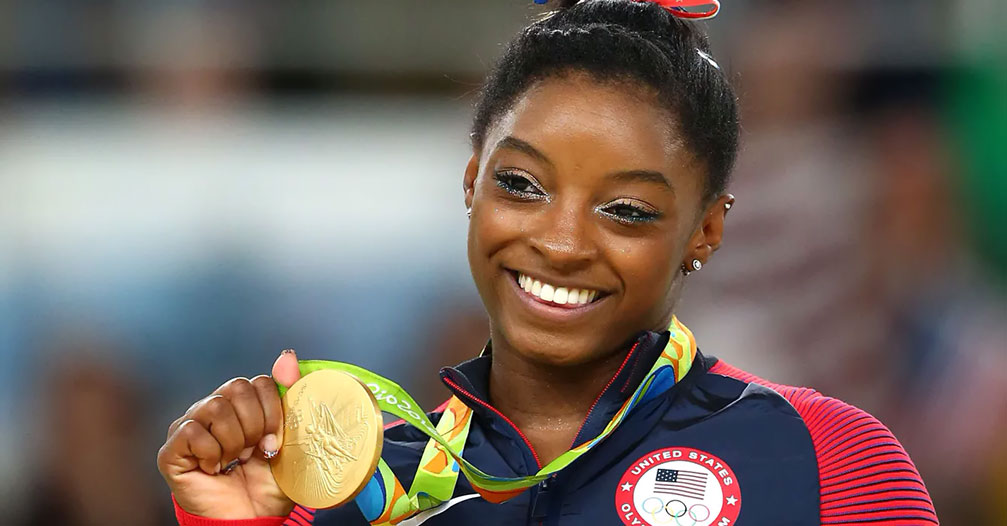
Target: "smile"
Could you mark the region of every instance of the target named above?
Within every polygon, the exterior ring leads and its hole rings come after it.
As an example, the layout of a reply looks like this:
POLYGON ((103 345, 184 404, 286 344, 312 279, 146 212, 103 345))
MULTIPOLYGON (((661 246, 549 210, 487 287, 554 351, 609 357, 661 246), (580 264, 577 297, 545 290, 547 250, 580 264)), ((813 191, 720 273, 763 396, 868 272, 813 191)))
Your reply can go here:
POLYGON ((600 294, 598 290, 586 288, 575 288, 549 283, 517 271, 517 285, 529 296, 542 303, 568 308, 579 308, 587 305, 599 299, 600 294))

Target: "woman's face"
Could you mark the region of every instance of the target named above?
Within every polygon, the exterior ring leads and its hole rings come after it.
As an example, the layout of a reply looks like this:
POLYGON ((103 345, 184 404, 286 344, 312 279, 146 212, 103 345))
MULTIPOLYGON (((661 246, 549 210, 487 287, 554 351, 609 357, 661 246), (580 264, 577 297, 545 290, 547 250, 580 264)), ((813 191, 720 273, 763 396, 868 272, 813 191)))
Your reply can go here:
POLYGON ((562 366, 581 364, 617 353, 638 330, 664 330, 670 322, 681 279, 680 265, 697 256, 703 263, 719 242, 723 216, 722 200, 702 210, 703 170, 669 124, 667 113, 656 105, 649 95, 624 84, 599 84, 583 74, 546 79, 533 86, 487 131, 483 148, 471 160, 465 174, 466 204, 472 208, 468 247, 471 271, 490 318, 493 343, 503 345, 536 362, 562 366))

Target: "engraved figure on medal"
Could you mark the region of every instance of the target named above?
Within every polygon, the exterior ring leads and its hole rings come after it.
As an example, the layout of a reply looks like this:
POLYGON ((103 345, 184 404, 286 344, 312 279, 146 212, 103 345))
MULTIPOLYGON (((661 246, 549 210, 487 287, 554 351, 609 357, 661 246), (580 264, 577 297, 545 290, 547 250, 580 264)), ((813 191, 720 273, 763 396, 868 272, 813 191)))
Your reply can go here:
POLYGON ((358 460, 363 439, 369 433, 369 426, 363 417, 363 408, 360 403, 340 405, 334 414, 329 404, 316 400, 309 396, 306 405, 309 414, 305 417, 303 409, 296 409, 287 419, 287 426, 292 432, 303 425, 303 428, 288 435, 297 438, 287 444, 287 447, 298 447, 304 455, 295 466, 296 479, 310 492, 333 496, 337 495, 342 487, 344 470, 347 463, 358 460))

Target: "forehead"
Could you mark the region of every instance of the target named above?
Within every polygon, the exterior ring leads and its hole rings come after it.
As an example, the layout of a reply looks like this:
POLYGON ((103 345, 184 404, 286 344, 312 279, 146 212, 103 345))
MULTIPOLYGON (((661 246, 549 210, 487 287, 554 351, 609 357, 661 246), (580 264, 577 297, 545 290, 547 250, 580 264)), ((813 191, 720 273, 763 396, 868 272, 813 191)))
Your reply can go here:
POLYGON ((495 124, 488 135, 486 144, 491 146, 504 137, 514 136, 532 144, 556 161, 575 160, 582 164, 588 163, 608 165, 614 168, 632 168, 677 171, 693 163, 691 154, 685 149, 671 114, 659 105, 655 95, 625 82, 600 82, 584 74, 569 74, 540 81, 531 86, 495 124))

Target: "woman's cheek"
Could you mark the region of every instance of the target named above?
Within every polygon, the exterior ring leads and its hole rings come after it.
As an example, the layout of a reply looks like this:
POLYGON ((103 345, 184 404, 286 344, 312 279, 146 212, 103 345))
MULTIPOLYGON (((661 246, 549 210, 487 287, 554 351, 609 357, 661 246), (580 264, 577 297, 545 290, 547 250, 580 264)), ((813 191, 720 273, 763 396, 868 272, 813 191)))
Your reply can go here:
POLYGON ((479 221, 478 235, 482 239, 490 254, 511 244, 519 243, 525 228, 525 224, 528 219, 527 214, 504 205, 485 206, 479 221))
POLYGON ((519 254, 519 240, 515 233, 515 222, 520 219, 501 207, 488 203, 474 209, 470 225, 469 254, 470 263, 476 283, 484 302, 491 303, 496 301, 496 296, 502 292, 498 291, 500 266, 513 266, 517 264, 514 255, 519 254))
POLYGON ((631 242, 622 244, 615 252, 613 256, 616 260, 626 288, 626 300, 632 304, 635 312, 648 312, 656 308, 663 308, 663 292, 668 290, 674 277, 674 271, 669 264, 668 254, 675 251, 675 247, 659 240, 646 240, 636 239, 631 242))

